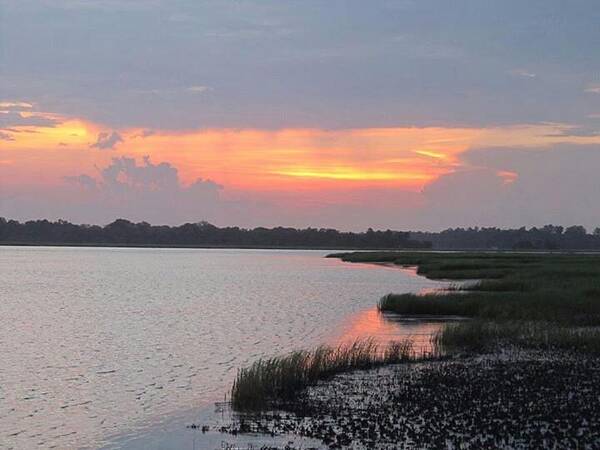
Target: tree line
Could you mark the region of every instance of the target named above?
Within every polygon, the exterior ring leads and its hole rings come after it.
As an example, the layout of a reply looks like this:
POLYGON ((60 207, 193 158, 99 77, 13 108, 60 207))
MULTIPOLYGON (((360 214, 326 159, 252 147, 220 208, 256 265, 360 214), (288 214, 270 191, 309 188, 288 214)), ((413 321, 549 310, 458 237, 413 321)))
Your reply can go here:
POLYGON ((206 222, 188 223, 178 226, 152 225, 146 222, 134 223, 124 219, 118 219, 106 226, 77 224, 62 220, 55 221, 39 220, 21 222, 0 218, 0 243, 7 244, 137 245, 144 246, 252 247, 307 248, 403 249, 426 249, 449 250, 469 249, 480 250, 600 250, 600 227, 590 233, 581 225, 567 227, 552 225, 540 227, 505 229, 494 227, 451 228, 440 232, 376 231, 369 229, 364 232, 343 232, 328 228, 311 228, 299 229, 287 227, 263 228, 218 227, 206 222))
POLYGON ((592 233, 588 233, 585 227, 577 225, 567 227, 552 225, 546 225, 541 227, 510 229, 502 229, 494 227, 451 228, 438 233, 422 232, 411 232, 411 238, 430 242, 433 248, 450 250, 461 249, 540 250, 559 250, 563 249, 582 250, 600 250, 600 228, 596 228, 592 233))
POLYGON ((103 245, 177 246, 252 247, 313 248, 371 248, 375 249, 392 248, 428 248, 431 244, 411 240, 408 232, 386 230, 376 231, 370 229, 365 232, 341 232, 335 229, 317 228, 298 229, 286 227, 244 229, 237 227, 226 227, 220 228, 207 222, 187 223, 180 226, 152 225, 146 222, 134 223, 120 218, 105 226, 91 225, 78 225, 62 220, 53 222, 46 220, 35 220, 22 223, 17 221, 0 218, 0 242, 7 244, 56 244, 103 245))

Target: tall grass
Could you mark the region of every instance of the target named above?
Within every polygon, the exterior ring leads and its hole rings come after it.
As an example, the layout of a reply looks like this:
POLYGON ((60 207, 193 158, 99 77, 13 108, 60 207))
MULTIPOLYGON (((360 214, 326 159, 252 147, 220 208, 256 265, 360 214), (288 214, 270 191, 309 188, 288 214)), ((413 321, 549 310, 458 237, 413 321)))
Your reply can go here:
MULTIPOLYGON (((529 255, 520 254, 442 254, 438 253, 406 254, 391 254, 371 253, 365 257, 370 260, 380 257, 385 260, 396 256, 396 263, 419 263, 418 271, 431 278, 462 279, 469 274, 479 272, 480 281, 463 285, 453 285, 451 289, 428 295, 402 294, 390 294, 382 298, 377 305, 380 310, 409 315, 456 315, 500 321, 511 320, 539 320, 574 325, 600 325, 600 255, 543 254, 529 255)), ((343 257, 352 261, 360 261, 363 257, 361 253, 353 253, 343 257)))
POLYGON ((368 369, 384 364, 398 363, 412 360, 416 357, 410 341, 393 342, 381 350, 371 339, 357 341, 351 344, 343 344, 337 347, 320 346, 311 351, 306 350, 296 351, 284 356, 258 360, 248 367, 239 370, 231 391, 232 408, 239 411, 250 410, 260 410, 293 400, 298 391, 336 374, 359 369, 368 369))
POLYGON ((509 344, 528 348, 565 349, 600 354, 600 254, 470 253, 410 252, 355 252, 336 255, 346 261, 355 262, 392 261, 396 264, 406 266, 418 265, 417 272, 430 278, 463 280, 470 278, 480 279, 475 283, 454 285, 448 290, 426 295, 406 294, 388 294, 378 302, 379 311, 388 311, 406 315, 420 315, 433 316, 454 315, 470 317, 475 320, 446 326, 435 338, 438 350, 449 352, 460 349, 477 352, 509 344))
MULTIPOLYGON (((407 315, 455 315, 472 317, 472 321, 446 326, 432 340, 436 355, 462 350, 477 352, 495 349, 508 344, 529 348, 573 350, 600 354, 600 255, 490 253, 380 252, 356 252, 329 255, 353 262, 391 262, 404 266, 418 266, 417 272, 433 279, 480 279, 474 284, 453 286, 451 290, 426 295, 404 294, 388 294, 378 302, 379 311, 390 311, 407 315)), ((285 356, 258 360, 250 366, 239 371, 231 392, 232 406, 237 410, 258 410, 293 400, 298 391, 335 374, 356 369, 368 369, 379 365, 417 359, 409 342, 396 343, 380 350, 370 339, 335 348, 322 346, 310 351, 297 351, 285 356)))
POLYGON ((565 350, 600 355, 600 329, 595 327, 580 327, 558 326, 549 322, 523 321, 495 322, 479 320, 464 323, 447 325, 439 332, 434 337, 435 344, 440 352, 449 353, 459 351, 478 352, 493 351, 508 345, 513 345, 522 348, 545 350, 565 350))

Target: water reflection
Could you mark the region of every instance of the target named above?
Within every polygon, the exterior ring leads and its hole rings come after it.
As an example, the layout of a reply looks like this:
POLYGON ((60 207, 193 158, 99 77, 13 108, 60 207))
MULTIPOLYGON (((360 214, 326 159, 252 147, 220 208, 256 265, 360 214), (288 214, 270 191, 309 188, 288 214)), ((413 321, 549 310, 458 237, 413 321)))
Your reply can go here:
POLYGON ((346 322, 340 334, 333 337, 331 341, 334 345, 352 342, 358 339, 371 338, 379 345, 384 346, 393 341, 411 339, 415 353, 432 352, 432 336, 441 329, 450 318, 443 320, 438 320, 430 318, 410 318, 392 313, 381 313, 374 307, 350 317, 346 322))
MULTIPOLYGON (((366 330, 380 329, 379 335, 393 332, 376 314, 353 316, 372 307, 376 299, 390 292, 417 292, 445 284, 415 276, 414 271, 349 263, 325 257, 325 252, 301 251, 170 249, 3 247, 0 252, 0 347, 3 353, 0 368, 0 448, 96 448, 106 443, 108 437, 146 430, 174 415, 220 400, 230 387, 238 370, 259 358, 284 354, 294 349, 315 347, 340 330, 339 324, 366 330)), ((411 326, 409 333, 421 333, 411 326)))

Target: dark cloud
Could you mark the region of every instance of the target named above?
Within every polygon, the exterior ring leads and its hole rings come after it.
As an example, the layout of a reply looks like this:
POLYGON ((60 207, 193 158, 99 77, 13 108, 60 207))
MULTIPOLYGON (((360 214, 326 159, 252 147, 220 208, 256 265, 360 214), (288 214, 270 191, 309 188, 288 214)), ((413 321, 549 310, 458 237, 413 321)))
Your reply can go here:
POLYGON ((189 185, 184 185, 180 180, 177 169, 167 162, 154 163, 146 156, 140 163, 133 158, 124 156, 112 159, 111 164, 99 169, 99 177, 93 177, 86 174, 64 177, 66 183, 76 189, 69 194, 78 198, 78 205, 74 205, 70 215, 84 216, 88 222, 95 217, 103 223, 115 217, 124 217, 133 220, 145 220, 157 223, 177 223, 202 220, 215 217, 215 212, 224 205, 219 195, 222 186, 210 180, 198 179, 189 185))
POLYGON ((600 33, 598 0, 578 0, 565 7, 564 0, 508 0, 493 2, 455 1, 381 1, 374 4, 362 0, 302 1, 259 0, 237 1, 99 1, 71 0, 43 1, 23 0, 7 3, 3 11, 3 91, 9 98, 26 98, 69 116, 81 117, 116 128, 139 127, 171 128, 214 127, 315 127, 332 128, 413 125, 496 125, 547 121, 577 123, 597 108, 600 33), (211 86, 210 95, 190 95, 189 87, 211 86))
POLYGON ((0 132, 0 140, 7 141, 13 141, 15 140, 13 136, 11 134, 1 131, 0 132))
POLYGON ((525 149, 505 148, 472 149, 461 156, 468 168, 443 176, 427 186, 423 192, 425 202, 422 211, 417 214, 420 227, 443 228, 451 226, 536 226, 548 223, 565 224, 582 224, 592 229, 600 224, 600 209, 597 202, 600 197, 600 178, 597 173, 600 166, 600 145, 570 145, 564 144, 546 148, 525 149), (504 176, 506 172, 516 174, 516 178, 504 176))
POLYGON ((5 128, 25 126, 50 127, 54 127, 60 123, 58 119, 38 113, 33 113, 30 115, 25 115, 18 111, 11 111, 13 110, 0 114, 0 128, 5 128))
POLYGON ((98 186, 98 182, 92 177, 88 175, 83 174, 76 176, 66 176, 62 178, 68 183, 85 188, 91 190, 96 190, 98 186))
POLYGON ((100 132, 95 143, 90 145, 90 148, 107 149, 114 149, 117 144, 124 141, 121 135, 115 131, 111 132, 100 132))
POLYGON ((554 133, 548 134, 545 136, 552 137, 591 137, 600 136, 600 128, 597 124, 593 123, 593 115, 588 115, 586 119, 588 123, 587 125, 570 126, 558 131, 554 133), (592 119, 591 121, 588 119, 592 119))

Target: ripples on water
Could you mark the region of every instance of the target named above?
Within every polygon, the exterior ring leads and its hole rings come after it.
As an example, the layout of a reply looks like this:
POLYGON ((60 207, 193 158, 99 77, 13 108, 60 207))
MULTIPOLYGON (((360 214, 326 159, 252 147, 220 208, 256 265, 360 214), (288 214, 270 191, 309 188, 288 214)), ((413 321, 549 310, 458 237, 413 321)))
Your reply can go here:
POLYGON ((174 413, 220 399, 229 387, 238 368, 262 356, 276 355, 297 348, 366 335, 417 334, 418 328, 407 330, 382 319, 372 307, 379 297, 389 292, 417 291, 441 285, 396 268, 344 263, 336 259, 323 259, 325 252, 312 251, 0 247, 0 345, 3 360, 0 364, 0 443, 10 448, 54 447, 58 448, 95 447, 107 442, 105 437, 138 429, 174 413))

